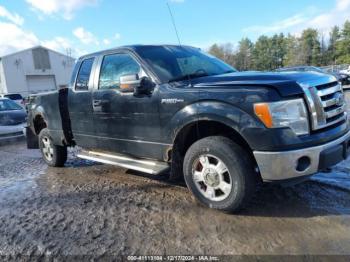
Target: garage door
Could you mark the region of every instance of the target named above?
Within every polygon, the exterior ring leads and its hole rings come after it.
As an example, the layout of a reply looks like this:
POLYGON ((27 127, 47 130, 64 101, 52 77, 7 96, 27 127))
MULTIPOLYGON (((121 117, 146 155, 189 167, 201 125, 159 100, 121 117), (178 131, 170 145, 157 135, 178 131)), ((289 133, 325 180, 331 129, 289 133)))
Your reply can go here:
POLYGON ((30 93, 35 93, 47 91, 56 90, 56 86, 55 77, 54 75, 46 75, 44 76, 27 76, 27 84, 29 92, 30 93))

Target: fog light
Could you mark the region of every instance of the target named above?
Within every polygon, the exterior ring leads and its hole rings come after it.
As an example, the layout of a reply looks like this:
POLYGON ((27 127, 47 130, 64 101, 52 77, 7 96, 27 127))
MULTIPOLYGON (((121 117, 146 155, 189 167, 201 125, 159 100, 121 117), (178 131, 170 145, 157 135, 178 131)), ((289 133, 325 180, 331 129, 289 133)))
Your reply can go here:
POLYGON ((297 165, 296 170, 299 172, 304 172, 306 169, 310 167, 311 163, 311 161, 309 157, 305 156, 302 157, 297 160, 297 165))

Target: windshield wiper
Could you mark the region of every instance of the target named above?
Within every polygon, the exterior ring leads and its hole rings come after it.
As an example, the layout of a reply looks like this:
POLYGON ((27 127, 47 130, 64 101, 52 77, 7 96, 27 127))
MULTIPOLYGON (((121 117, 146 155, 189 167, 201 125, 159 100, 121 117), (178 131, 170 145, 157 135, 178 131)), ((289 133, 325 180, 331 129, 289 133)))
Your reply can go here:
POLYGON ((202 77, 206 76, 210 76, 208 75, 210 74, 202 72, 204 73, 198 73, 188 74, 173 78, 168 81, 170 84, 170 82, 174 82, 186 80, 202 77))

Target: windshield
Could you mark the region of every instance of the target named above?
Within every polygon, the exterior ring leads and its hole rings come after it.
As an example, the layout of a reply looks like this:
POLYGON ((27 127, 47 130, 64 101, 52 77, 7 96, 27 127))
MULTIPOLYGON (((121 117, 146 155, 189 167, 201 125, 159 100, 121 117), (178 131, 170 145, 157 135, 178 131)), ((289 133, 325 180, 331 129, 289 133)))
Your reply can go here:
POLYGON ((0 111, 4 111, 17 110, 22 110, 22 107, 17 104, 11 100, 7 99, 2 99, 4 100, 0 100, 0 111))
POLYGON ((158 76, 162 82, 168 82, 177 81, 204 76, 217 75, 227 73, 235 72, 235 69, 222 61, 195 48, 190 47, 172 46, 153 46, 149 47, 140 47, 137 51, 140 56, 144 59, 158 76))

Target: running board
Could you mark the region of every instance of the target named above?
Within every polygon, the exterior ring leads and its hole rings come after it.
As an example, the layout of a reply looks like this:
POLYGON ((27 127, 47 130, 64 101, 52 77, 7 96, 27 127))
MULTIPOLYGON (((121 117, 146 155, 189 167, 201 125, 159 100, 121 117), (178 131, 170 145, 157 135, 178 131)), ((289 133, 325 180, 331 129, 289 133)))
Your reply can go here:
POLYGON ((128 169, 130 169, 150 174, 159 174, 169 169, 169 165, 166 163, 157 161, 147 160, 140 159, 118 154, 112 154, 100 152, 82 150, 78 155, 76 156, 80 158, 98 162, 119 166, 128 169))

